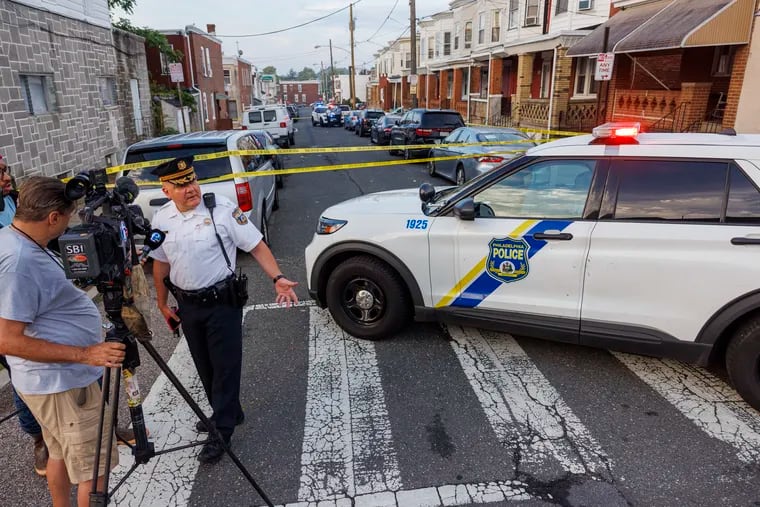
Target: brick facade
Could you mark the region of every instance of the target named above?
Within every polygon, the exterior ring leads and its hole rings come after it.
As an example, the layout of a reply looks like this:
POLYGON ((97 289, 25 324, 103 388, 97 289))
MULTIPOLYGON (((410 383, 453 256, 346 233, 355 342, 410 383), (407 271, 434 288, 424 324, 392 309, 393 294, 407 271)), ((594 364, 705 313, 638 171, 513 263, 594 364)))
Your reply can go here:
MULTIPOLYGON (((111 29, 90 24, 12 2, 0 0, 0 138, 0 153, 7 158, 16 175, 21 177, 33 175, 66 176, 85 170, 118 163, 129 141, 137 137, 131 102, 130 84, 127 78, 137 78, 141 104, 145 107, 151 94, 146 91, 147 76, 140 71, 140 50, 134 56, 130 53, 116 55, 118 50, 135 51, 134 39, 120 32, 114 35, 111 29), (47 96, 49 112, 30 114, 22 86, 22 76, 44 76, 47 82, 47 96), (110 102, 115 87, 115 105, 105 105, 104 96, 110 102)), ((148 107, 142 117, 150 116, 148 107)))
POLYGON ((722 126, 725 128, 735 126, 739 101, 742 90, 746 70, 750 51, 749 45, 738 47, 734 56, 733 65, 727 97, 726 105, 722 120, 722 126))

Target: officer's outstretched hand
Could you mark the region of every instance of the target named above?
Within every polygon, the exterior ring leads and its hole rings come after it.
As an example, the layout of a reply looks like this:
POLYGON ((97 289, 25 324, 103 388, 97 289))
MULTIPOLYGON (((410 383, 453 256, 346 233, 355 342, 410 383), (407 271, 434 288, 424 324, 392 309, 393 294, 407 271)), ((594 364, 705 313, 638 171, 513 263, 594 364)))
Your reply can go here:
POLYGON ((289 307, 293 304, 298 304, 298 299, 293 289, 299 283, 291 281, 286 278, 279 278, 275 284, 276 298, 276 303, 281 305, 284 304, 289 307))
POLYGON ((85 347, 82 355, 81 362, 93 366, 116 367, 120 366, 125 356, 125 344, 117 342, 104 342, 91 346, 85 347))

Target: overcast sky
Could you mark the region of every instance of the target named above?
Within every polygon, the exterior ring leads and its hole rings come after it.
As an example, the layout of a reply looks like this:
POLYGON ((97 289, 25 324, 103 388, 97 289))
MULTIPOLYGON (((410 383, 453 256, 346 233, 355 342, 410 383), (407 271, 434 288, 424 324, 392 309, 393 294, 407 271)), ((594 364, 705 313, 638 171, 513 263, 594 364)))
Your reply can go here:
MULTIPOLYGON (((348 9, 325 19, 302 27, 270 35, 251 37, 242 36, 283 29, 309 21, 348 6, 349 0, 231 0, 211 2, 207 0, 185 0, 178 2, 163 0, 138 0, 134 14, 127 16, 135 26, 146 26, 156 29, 176 29, 192 24, 204 30, 209 23, 215 24, 217 37, 223 40, 224 55, 234 55, 238 48, 243 51, 243 57, 261 68, 274 64, 279 74, 286 74, 290 68, 298 71, 307 66, 317 71, 322 61, 327 68, 330 60, 328 44, 332 38, 334 63, 336 67, 348 67, 351 63, 349 53, 338 48, 350 50, 348 9), (314 49, 314 45, 324 45, 325 48, 314 49)), ((372 55, 389 41, 399 36, 409 25, 409 0, 354 0, 354 16, 356 20, 355 39, 355 59, 357 69, 371 68, 373 60, 372 55), (389 13, 391 17, 379 28, 389 13)), ((418 18, 448 9, 449 0, 416 0, 416 13, 418 18)), ((115 12, 116 19, 124 15, 115 12)))

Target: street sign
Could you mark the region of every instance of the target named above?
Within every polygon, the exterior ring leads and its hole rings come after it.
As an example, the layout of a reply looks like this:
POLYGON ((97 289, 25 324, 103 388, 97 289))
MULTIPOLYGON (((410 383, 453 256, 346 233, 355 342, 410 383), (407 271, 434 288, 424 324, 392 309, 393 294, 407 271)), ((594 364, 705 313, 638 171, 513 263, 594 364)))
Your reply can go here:
POLYGON ((416 94, 417 92, 417 85, 412 84, 411 86, 410 84, 410 94, 416 94))
POLYGON ((273 82, 274 80, 274 76, 272 75, 262 75, 260 79, 263 82, 273 82))
POLYGON ((184 81, 183 68, 181 63, 169 63, 169 67, 171 79, 171 83, 179 83, 184 81))
POLYGON ((614 58, 614 53, 598 53, 597 58, 595 72, 595 80, 600 81, 607 81, 611 80, 613 70, 614 58))
POLYGON ((414 74, 409 74, 411 75, 407 76, 407 80, 409 84, 416 86, 418 82, 418 75, 414 74))

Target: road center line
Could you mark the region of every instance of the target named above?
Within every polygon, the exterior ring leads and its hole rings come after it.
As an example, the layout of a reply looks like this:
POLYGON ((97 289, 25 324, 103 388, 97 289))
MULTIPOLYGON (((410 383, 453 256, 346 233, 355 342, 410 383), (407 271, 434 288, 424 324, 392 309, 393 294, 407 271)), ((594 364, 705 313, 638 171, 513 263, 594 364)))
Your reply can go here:
POLYGON ((660 359, 622 353, 612 352, 615 357, 707 434, 731 445, 737 450, 737 457, 747 463, 757 463, 760 459, 760 415, 742 399, 732 387, 706 370, 668 359, 660 359))
POLYGON ((517 457, 516 465, 523 468, 530 467, 533 471, 549 466, 548 462, 552 457, 567 471, 576 474, 602 474, 608 478, 609 462, 607 456, 585 427, 511 335, 494 333, 451 326, 449 332, 452 338, 451 343, 467 377, 483 408, 490 423, 502 445, 517 457))
POLYGON ((354 338, 344 334, 331 318, 326 310, 311 307, 309 330, 309 363, 303 449, 301 460, 302 472, 298 497, 301 502, 332 500, 366 494, 398 491, 402 488, 397 457, 392 444, 391 428, 382 390, 374 343, 354 338))

